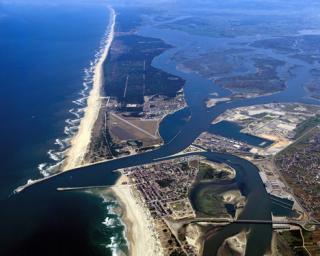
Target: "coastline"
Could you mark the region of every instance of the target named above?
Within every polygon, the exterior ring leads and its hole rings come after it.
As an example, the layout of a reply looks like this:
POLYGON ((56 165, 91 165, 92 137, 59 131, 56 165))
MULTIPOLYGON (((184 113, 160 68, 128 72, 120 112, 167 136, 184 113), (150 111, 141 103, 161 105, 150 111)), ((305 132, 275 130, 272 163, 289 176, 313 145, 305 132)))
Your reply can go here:
POLYGON ((128 241, 129 249, 129 255, 133 256, 148 255, 152 255, 157 256, 163 255, 159 244, 157 240, 151 219, 146 210, 137 199, 133 194, 133 191, 131 187, 128 182, 128 178, 122 174, 117 182, 111 189, 112 192, 121 206, 123 213, 121 218, 125 225, 126 235, 128 241))
POLYGON ((230 237, 225 240, 219 249, 217 255, 220 256, 226 255, 229 251, 233 252, 235 255, 244 256, 246 252, 247 240, 247 233, 249 233, 245 231, 241 231, 241 232, 230 237))
POLYGON ((110 8, 111 15, 109 23, 110 29, 107 36, 104 50, 101 56, 94 69, 93 86, 89 94, 87 101, 87 105, 84 111, 84 115, 80 122, 78 131, 71 141, 71 145, 66 154, 66 158, 62 168, 63 172, 64 171, 77 167, 81 166, 84 162, 84 158, 87 152, 89 144, 90 144, 92 135, 92 130, 97 119, 102 104, 101 97, 101 89, 103 85, 104 81, 104 76, 103 65, 108 55, 114 36, 114 32, 116 16, 114 9, 110 8))

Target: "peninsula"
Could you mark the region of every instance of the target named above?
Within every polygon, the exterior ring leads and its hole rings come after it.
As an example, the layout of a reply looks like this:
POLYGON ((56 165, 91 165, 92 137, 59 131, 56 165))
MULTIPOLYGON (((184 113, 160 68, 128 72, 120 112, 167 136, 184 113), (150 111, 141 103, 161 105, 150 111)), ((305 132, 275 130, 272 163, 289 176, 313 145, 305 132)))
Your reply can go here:
POLYGON ((76 134, 71 141, 71 145, 66 154, 66 158, 65 162, 63 166, 63 170, 68 170, 73 168, 78 167, 84 164, 84 158, 92 139, 92 132, 100 110, 102 102, 101 99, 101 91, 103 87, 104 83, 104 72, 103 67, 104 63, 108 56, 111 45, 113 41, 115 30, 116 14, 114 10, 110 7, 110 18, 107 35, 105 43, 103 52, 100 57, 94 69, 93 85, 87 100, 87 105, 84 111, 84 116, 81 120, 78 130, 76 134))

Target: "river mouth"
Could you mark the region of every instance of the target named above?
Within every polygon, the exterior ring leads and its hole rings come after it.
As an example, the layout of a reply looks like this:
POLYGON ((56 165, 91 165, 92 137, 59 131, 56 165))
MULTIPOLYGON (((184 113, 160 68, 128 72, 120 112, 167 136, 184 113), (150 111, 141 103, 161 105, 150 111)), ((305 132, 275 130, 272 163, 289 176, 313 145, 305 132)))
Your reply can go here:
MULTIPOLYGON (((153 64, 156 67, 181 77, 186 80, 185 95, 191 114, 190 120, 180 128, 178 135, 169 145, 163 145, 170 152, 174 142, 176 147, 183 144, 187 146, 187 139, 191 144, 195 138, 195 133, 199 134, 212 129, 211 123, 215 118, 228 109, 237 107, 269 103, 274 102, 299 102, 313 104, 318 104, 318 102, 306 97, 306 93, 301 85, 301 81, 305 80, 307 75, 311 71, 312 66, 291 58, 289 58, 285 55, 264 49, 257 50, 260 54, 264 54, 273 58, 279 59, 284 62, 289 66, 295 66, 295 75, 291 76, 287 79, 287 86, 285 90, 271 95, 267 95, 255 98, 241 99, 236 99, 229 103, 220 103, 212 108, 206 108, 204 103, 207 99, 208 95, 217 94, 221 97, 227 97, 231 95, 231 92, 218 86, 210 80, 204 78, 193 72, 184 72, 179 69, 174 57, 177 52, 184 51, 192 46, 206 49, 215 43, 214 39, 210 38, 201 38, 178 31, 174 31, 170 29, 162 30, 149 27, 144 27, 138 32, 143 35, 147 35, 161 38, 165 41, 177 47, 166 52, 154 59, 153 64), (187 42, 191 42, 189 46, 187 42)), ((258 168, 247 162, 245 163, 234 163, 234 166, 237 170, 237 183, 241 190, 247 197, 247 205, 239 218, 271 220, 271 212, 275 210, 258 174, 258 168)), ((249 231, 246 255, 264 255, 270 248, 272 233, 272 229, 271 225, 249 225, 231 224, 222 229, 206 241, 204 248, 204 255, 213 255, 218 249, 225 239, 244 230, 249 231)), ((161 125, 160 129, 164 131, 172 129, 170 126, 181 119, 177 113, 168 117, 161 125)), ((258 138, 249 137, 241 138, 250 144, 262 147, 266 147, 272 144, 272 142, 258 138)), ((218 39, 218 44, 225 43, 229 46, 235 42, 234 39, 226 40, 222 39, 218 39)), ((279 75, 286 76, 284 69, 278 69, 279 75)), ((227 156, 228 160, 224 159, 229 165, 231 156, 227 156)), ((238 135, 243 136, 239 131, 233 131, 238 135)), ((211 160, 219 160, 219 158, 215 158, 211 160)), ((241 130, 237 128, 232 130, 241 130)), ((284 213, 280 209, 279 212, 284 213)))
MULTIPOLYGON (((236 171, 235 183, 228 185, 230 189, 235 187, 240 189, 242 195, 246 197, 245 205, 237 219, 252 219, 271 220, 271 203, 259 175, 259 171, 256 166, 243 159, 224 154, 218 155, 215 153, 205 153, 204 155, 210 160, 214 161, 218 160, 233 167, 236 171)), ((246 251, 246 255, 263 255, 270 249, 272 234, 272 229, 271 225, 251 225, 229 224, 208 238, 204 245, 204 251, 203 255, 214 255, 218 250, 225 239, 243 231, 249 231, 246 251)))
MULTIPOLYGON (((162 54, 152 62, 155 67, 182 77, 186 80, 185 92, 188 108, 185 113, 181 111, 167 117, 161 124, 160 130, 166 142, 162 147, 154 151, 142 154, 82 168, 65 173, 29 188, 24 192, 9 199, 1 202, 1 226, 4 227, 1 236, 1 241, 8 241, 9 245, 13 247, 20 242, 17 237, 24 239, 26 234, 20 234, 21 227, 30 222, 36 223, 38 216, 49 215, 42 219, 41 228, 35 224, 34 230, 40 234, 44 234, 56 214, 64 214, 63 206, 73 203, 65 193, 56 192, 57 187, 72 187, 110 185, 114 184, 118 176, 114 171, 121 168, 154 162, 158 158, 167 157, 179 152, 189 146, 202 132, 207 131, 213 119, 228 109, 242 106, 267 103, 275 101, 287 102, 298 101, 309 103, 314 103, 314 101, 304 98, 305 94, 298 85, 308 74, 308 67, 297 67, 300 75, 290 78, 287 90, 278 94, 249 99, 239 99, 229 103, 222 103, 210 109, 206 108, 204 103, 209 94, 217 93, 221 96, 230 96, 230 91, 217 86, 210 81, 192 73, 185 73, 176 68, 177 64, 172 57, 177 50, 185 50, 187 46, 180 40, 195 42, 196 38, 183 34, 183 39, 179 39, 180 34, 175 31, 164 31, 145 27, 139 33, 161 38, 177 47, 162 54), (23 208, 23 214, 10 214, 11 212, 20 213, 23 208), (166 135, 165 131, 173 131, 166 135), (55 211, 58 206, 61 211, 55 211)), ((224 162, 233 166, 237 171, 237 182, 242 191, 247 197, 247 205, 239 218, 271 220, 271 204, 258 173, 257 168, 245 160, 227 154, 211 153, 203 153, 207 158, 216 161, 224 162)), ((208 239, 205 245, 205 255, 212 255, 212 252, 216 252, 225 239, 243 230, 250 230, 247 248, 247 255, 262 255, 269 249, 272 231, 271 225, 258 225, 230 224, 208 239)), ((58 225, 63 225, 74 217, 68 215, 66 219, 58 221, 58 225)), ((72 240, 70 246, 77 246, 78 240, 72 240)), ((88 214, 87 219, 94 218, 96 213, 88 214)), ((74 206, 80 210, 84 204, 80 203, 74 206)), ((68 232, 60 228, 59 232, 68 232)))

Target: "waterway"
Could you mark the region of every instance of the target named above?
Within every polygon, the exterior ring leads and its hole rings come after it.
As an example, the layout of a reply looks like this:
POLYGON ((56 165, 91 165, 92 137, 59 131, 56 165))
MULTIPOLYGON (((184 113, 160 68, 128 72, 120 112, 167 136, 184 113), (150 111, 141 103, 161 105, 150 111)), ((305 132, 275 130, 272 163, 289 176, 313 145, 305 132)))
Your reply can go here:
MULTIPOLYGON (((157 150, 73 170, 36 184, 28 188, 21 193, 10 196, 0 202, 0 230, 0 254, 5 256, 7 252, 31 252, 35 255, 43 255, 43 252, 49 252, 45 255, 52 255, 68 244, 74 245, 66 255, 76 253, 80 255, 87 255, 91 252, 76 247, 80 243, 89 243, 80 235, 83 222, 90 222, 92 217, 95 213, 93 204, 88 200, 81 199, 76 192, 56 192, 57 187, 72 187, 110 185, 114 184, 118 176, 116 169, 153 162, 160 158, 169 156, 179 152, 189 146, 202 132, 207 131, 213 119, 217 117, 227 109, 243 106, 275 102, 291 102, 291 101, 317 104, 317 101, 306 98, 304 90, 301 83, 309 73, 311 67, 305 63, 273 52, 261 49, 261 53, 276 55, 278 59, 287 61, 291 65, 297 65, 295 75, 288 78, 287 89, 283 92, 253 99, 242 99, 233 101, 229 103, 221 103, 209 110, 204 103, 210 93, 218 93, 220 97, 228 96, 230 92, 215 85, 210 81, 192 73, 185 73, 177 69, 173 57, 177 51, 191 49, 191 46, 211 47, 220 42, 212 38, 197 37, 176 31, 155 29, 150 27, 143 27, 138 34, 160 38, 177 47, 167 51, 154 59, 153 66, 182 77, 186 80, 185 93, 190 118, 183 122, 187 113, 183 110, 169 116, 161 123, 160 132, 165 141, 164 145, 157 150), (56 238, 51 242, 45 238, 48 232, 52 232, 56 238), (55 247, 51 253, 47 249, 55 247)), ((258 173, 258 169, 248 161, 231 155, 210 152, 203 154, 211 160, 225 162, 235 168, 237 172, 237 181, 242 191, 247 197, 247 202, 240 218, 249 219, 271 220, 271 204, 258 173)), ((260 225, 232 224, 227 226, 207 240, 205 244, 204 255, 214 255, 221 244, 225 239, 244 229, 251 230, 245 255, 262 255, 269 249, 271 240, 272 230, 270 225, 260 225)), ((223 41, 219 43, 233 43, 230 38, 230 42, 223 41)))
POLYGON ((261 147, 264 148, 270 146, 273 142, 269 140, 241 132, 242 128, 242 127, 235 123, 230 122, 226 121, 222 121, 218 123, 211 125, 208 130, 211 133, 219 135, 225 137, 237 140, 238 141, 244 142, 257 147, 261 147))

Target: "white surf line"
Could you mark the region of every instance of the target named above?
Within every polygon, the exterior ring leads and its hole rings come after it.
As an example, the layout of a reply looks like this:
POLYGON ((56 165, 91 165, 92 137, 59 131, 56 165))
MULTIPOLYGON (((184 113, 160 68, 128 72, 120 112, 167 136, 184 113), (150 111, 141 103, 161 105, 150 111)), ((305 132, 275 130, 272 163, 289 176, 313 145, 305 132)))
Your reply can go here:
POLYGON ((124 119, 113 113, 109 113, 113 116, 119 120, 138 130, 147 135, 155 139, 157 139, 159 138, 155 136, 143 129, 135 125, 124 119))
POLYGON ((94 69, 93 86, 90 92, 89 96, 87 100, 87 106, 84 111, 84 115, 80 122, 78 131, 71 141, 71 146, 66 155, 66 160, 64 165, 63 170, 73 169, 73 168, 81 166, 88 147, 91 141, 92 130, 97 119, 102 102, 100 93, 104 82, 104 76, 103 65, 108 55, 114 36, 114 32, 116 16, 114 9, 110 8, 111 15, 109 24, 110 28, 109 31, 109 35, 107 36, 104 51, 96 65, 94 69))
POLYGON ((14 188, 13 194, 17 194, 21 192, 27 188, 32 186, 38 183, 40 183, 47 180, 52 178, 61 174, 61 173, 62 172, 58 173, 48 176, 35 180, 32 180, 32 181, 20 186, 15 189, 14 188))

